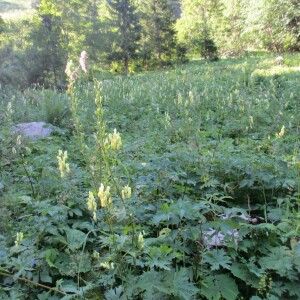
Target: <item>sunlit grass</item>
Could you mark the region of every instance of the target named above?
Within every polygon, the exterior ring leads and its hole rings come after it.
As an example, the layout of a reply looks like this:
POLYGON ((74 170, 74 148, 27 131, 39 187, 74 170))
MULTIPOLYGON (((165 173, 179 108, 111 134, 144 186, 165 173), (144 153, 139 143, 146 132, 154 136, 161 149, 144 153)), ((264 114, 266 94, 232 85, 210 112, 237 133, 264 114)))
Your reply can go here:
POLYGON ((30 16, 33 12, 34 10, 32 6, 32 1, 28 0, 9 0, 5 1, 0 1, 0 14, 3 19, 17 19, 26 17, 30 16))

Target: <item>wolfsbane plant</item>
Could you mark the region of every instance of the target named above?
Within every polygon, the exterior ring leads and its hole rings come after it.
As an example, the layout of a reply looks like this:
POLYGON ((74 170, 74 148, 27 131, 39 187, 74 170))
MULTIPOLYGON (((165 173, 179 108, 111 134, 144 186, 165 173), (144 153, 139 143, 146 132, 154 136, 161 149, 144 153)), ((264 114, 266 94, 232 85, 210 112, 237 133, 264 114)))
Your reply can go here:
MULTIPOLYGON (((78 104, 78 119, 84 147, 79 147, 72 137, 52 137, 30 148, 33 154, 25 153, 25 160, 36 191, 36 199, 18 198, 17 206, 10 218, 14 221, 5 223, 5 231, 10 230, 3 248, 7 248, 2 266, 13 275, 22 270, 23 278, 54 287, 63 293, 69 293, 68 297, 84 295, 87 299, 104 298, 110 299, 135 298, 171 298, 188 299, 199 298, 216 299, 261 298, 298 299, 298 212, 297 175, 295 152, 296 139, 292 109, 284 110, 286 100, 279 100, 280 91, 266 89, 266 85, 238 88, 239 63, 222 62, 206 66, 196 63, 186 69, 151 74, 113 80, 101 92, 104 117, 107 127, 103 138, 111 168, 106 170, 95 137, 97 130, 93 124, 97 117, 87 112, 97 105, 86 101, 95 98, 95 91, 80 85, 81 73, 73 86, 78 104), (71 173, 61 179, 56 158, 58 149, 68 150, 71 173), (114 132, 114 128, 121 132, 122 148, 118 150, 110 149, 108 136, 114 132), (98 195, 102 182, 104 193, 109 185, 112 206, 101 207, 98 195), (89 211, 87 204, 89 190, 95 198, 97 221, 93 220, 95 210, 89 211), (25 235, 16 253, 13 249, 17 231, 25 235), (191 89, 193 93, 194 103, 191 109, 184 105, 191 89), (138 244, 132 242, 132 229, 129 213, 133 218, 138 244), (134 187, 129 198, 125 198, 125 185, 134 187), (276 137, 284 124, 285 135, 276 137), (89 127, 82 118, 85 113, 88 117, 89 127), (183 96, 176 107, 179 91, 183 96), (224 237, 219 246, 212 244, 224 237), (81 106, 90 106, 82 113, 81 106), (180 289, 184 283, 188 291, 180 289), (119 186, 120 196, 114 186, 119 186), (120 200, 125 200, 126 210, 120 200), (46 153, 43 149, 53 149, 46 153), (240 217, 249 216, 249 220, 240 217)), ((43 287, 20 283, 5 277, 6 291, 47 297, 43 287)), ((24 170, 16 165, 18 160, 7 156, 14 164, 4 166, 3 170, 14 177, 13 185, 20 195, 30 195, 30 189, 22 187, 24 170)), ((6 181, 1 179, 5 186, 0 191, 8 202, 6 181)), ((292 108, 296 99, 287 96, 292 108)))

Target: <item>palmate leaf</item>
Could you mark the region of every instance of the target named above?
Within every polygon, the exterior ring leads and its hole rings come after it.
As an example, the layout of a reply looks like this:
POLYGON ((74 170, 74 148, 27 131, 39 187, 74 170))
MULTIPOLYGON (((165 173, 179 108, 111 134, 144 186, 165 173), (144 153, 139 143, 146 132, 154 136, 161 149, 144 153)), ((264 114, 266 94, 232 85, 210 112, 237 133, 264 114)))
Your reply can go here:
POLYGON ((171 248, 165 245, 161 245, 160 247, 149 247, 148 250, 148 256, 145 262, 145 265, 149 266, 150 268, 157 267, 158 267, 165 270, 170 270, 170 266, 174 257, 173 253, 171 248))
POLYGON ((68 246, 73 251, 81 247, 84 242, 86 235, 86 234, 79 230, 75 229, 67 228, 69 229, 65 229, 67 234, 67 238, 68 246))
POLYGON ((167 295, 171 293, 171 287, 166 285, 166 283, 164 277, 165 272, 159 272, 152 270, 149 271, 144 273, 140 276, 136 286, 137 286, 137 288, 143 292, 143 299, 147 300, 151 300, 153 299, 153 295, 159 293, 167 294, 167 295))
POLYGON ((55 267, 54 262, 57 255, 57 253, 56 249, 47 249, 45 253, 45 257, 47 262, 50 267, 55 267))
POLYGON ((105 294, 105 299, 110 300, 116 300, 125 299, 123 296, 122 298, 123 290, 122 286, 119 286, 114 289, 112 289, 108 290, 105 294))
POLYGON ((228 257, 223 249, 217 250, 219 249, 214 249, 210 251, 203 257, 203 261, 206 263, 209 263, 211 266, 211 270, 217 270, 221 268, 219 267, 222 267, 226 269, 230 269, 231 260, 229 256, 228 257))
POLYGON ((220 274, 222 275, 216 275, 215 277, 215 281, 220 291, 223 298, 227 300, 232 300, 236 299, 239 293, 237 286, 235 282, 230 276, 225 274, 220 274))
POLYGON ((203 285, 200 291, 201 295, 205 296, 208 300, 219 300, 221 297, 220 291, 217 288, 216 290, 214 278, 213 276, 209 276, 203 280, 202 281, 202 285, 203 285))
POLYGON ((236 284, 234 280, 229 275, 225 274, 221 274, 219 275, 212 275, 207 277, 203 282, 204 287, 201 290, 201 292, 207 299, 212 300, 218 300, 222 297, 226 300, 235 300, 238 296, 239 292, 236 284))
POLYGON ((164 296, 168 295, 173 297, 177 297, 180 299, 189 300, 199 291, 190 281, 189 271, 187 268, 183 268, 176 272, 175 270, 167 271, 157 272, 153 270, 144 273, 139 279, 137 286, 140 289, 144 292, 143 299, 151 300, 156 299, 163 299, 164 296))
POLYGON ((260 266, 264 269, 273 270, 277 272, 280 276, 287 276, 291 275, 289 274, 293 268, 293 262, 292 258, 289 253, 290 253, 289 249, 285 247, 277 247, 273 249, 272 249, 271 253, 267 256, 266 257, 262 257, 259 261, 260 266))
POLYGON ((246 263, 242 264, 243 263, 234 262, 231 267, 230 270, 233 275, 238 278, 242 280, 247 284, 250 285, 255 288, 259 288, 259 278, 249 271, 249 268, 248 268, 246 263))
POLYGON ((200 290, 194 286, 192 282, 190 282, 189 273, 189 269, 185 268, 181 268, 179 271, 174 273, 173 280, 173 287, 174 291, 173 295, 178 297, 181 299, 189 300, 200 290))

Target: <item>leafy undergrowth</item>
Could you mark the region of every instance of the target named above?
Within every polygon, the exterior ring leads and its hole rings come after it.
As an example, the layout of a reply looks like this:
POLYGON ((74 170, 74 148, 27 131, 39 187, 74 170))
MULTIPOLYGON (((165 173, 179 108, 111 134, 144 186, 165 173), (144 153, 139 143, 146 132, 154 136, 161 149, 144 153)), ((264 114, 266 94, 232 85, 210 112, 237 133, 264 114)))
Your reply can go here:
POLYGON ((300 299, 299 186, 300 173, 299 150, 299 65, 299 55, 285 55, 285 66, 278 66, 272 57, 223 60, 215 63, 195 62, 176 68, 90 83, 84 75, 75 83, 71 84, 68 96, 40 89, 21 92, 0 90, 1 131, 0 136, 0 198, 0 249, 1 299, 253 299, 300 299), (47 121, 61 128, 55 134, 42 140, 32 141, 10 135, 9 127, 13 124, 28 121, 47 121))

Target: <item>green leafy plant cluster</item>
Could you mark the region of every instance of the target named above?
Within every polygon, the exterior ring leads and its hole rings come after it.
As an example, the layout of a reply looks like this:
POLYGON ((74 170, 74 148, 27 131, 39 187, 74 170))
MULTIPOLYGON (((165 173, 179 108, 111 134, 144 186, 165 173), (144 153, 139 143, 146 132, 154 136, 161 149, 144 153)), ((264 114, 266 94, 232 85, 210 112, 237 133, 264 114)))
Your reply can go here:
MULTIPOLYGON (((146 73, 130 77, 117 77, 102 82, 96 78, 91 82, 81 72, 77 81, 71 81, 67 95, 53 95, 48 91, 27 91, 40 95, 50 95, 49 99, 67 101, 71 115, 57 113, 61 118, 60 126, 71 120, 72 126, 53 136, 37 141, 11 136, 9 129, 11 123, 23 118, 22 110, 13 105, 14 113, 8 112, 8 102, 27 95, 6 91, 1 94, 2 129, 0 135, 0 230, 0 264, 1 283, 0 294, 3 299, 145 299, 299 299, 300 246, 299 239, 300 220, 299 215, 300 191, 299 134, 298 101, 300 96, 296 86, 300 74, 295 71, 296 56, 290 55, 290 66, 275 67, 271 58, 228 59, 213 63, 193 62, 180 68, 146 73), (263 69, 263 80, 251 81, 251 74, 263 69)), ((28 116, 45 117, 45 114, 34 114, 36 102, 27 104, 28 116)))

